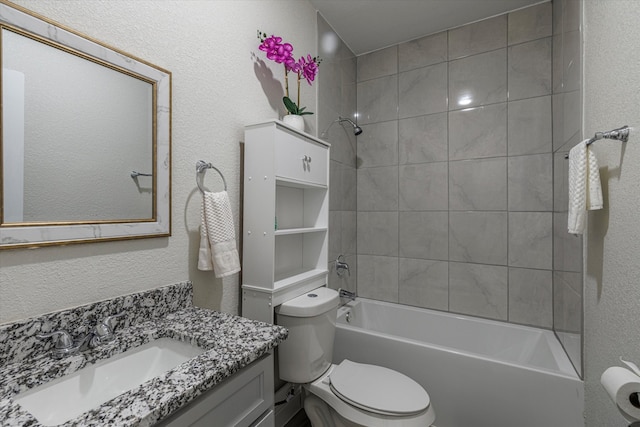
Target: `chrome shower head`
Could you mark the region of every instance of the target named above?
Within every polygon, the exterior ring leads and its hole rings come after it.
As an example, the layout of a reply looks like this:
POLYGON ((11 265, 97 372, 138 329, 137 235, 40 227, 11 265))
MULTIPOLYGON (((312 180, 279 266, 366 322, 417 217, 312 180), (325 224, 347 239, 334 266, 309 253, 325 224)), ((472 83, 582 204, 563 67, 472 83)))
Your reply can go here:
POLYGON ((356 136, 362 134, 363 132, 362 128, 360 127, 350 119, 348 118, 339 117, 338 121, 341 123, 341 122, 346 121, 350 123, 353 127, 354 129, 354 133, 356 136))

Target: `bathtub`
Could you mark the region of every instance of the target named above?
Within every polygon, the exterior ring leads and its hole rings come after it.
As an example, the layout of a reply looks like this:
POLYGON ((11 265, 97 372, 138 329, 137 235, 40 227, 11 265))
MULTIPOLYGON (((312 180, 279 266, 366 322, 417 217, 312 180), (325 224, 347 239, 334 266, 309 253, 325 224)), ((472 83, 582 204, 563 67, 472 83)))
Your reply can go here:
POLYGON ((334 353, 334 364, 345 359, 384 366, 406 374, 421 384, 429 394, 436 413, 436 427, 583 427, 584 387, 552 331, 401 305, 360 298, 339 308, 334 353))

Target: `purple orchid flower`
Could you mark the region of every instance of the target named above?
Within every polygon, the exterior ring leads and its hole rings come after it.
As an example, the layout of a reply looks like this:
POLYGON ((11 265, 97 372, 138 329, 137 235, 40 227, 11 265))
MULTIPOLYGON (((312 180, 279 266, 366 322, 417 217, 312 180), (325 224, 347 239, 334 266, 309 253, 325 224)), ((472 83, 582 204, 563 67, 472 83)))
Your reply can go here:
POLYGON ((268 59, 272 60, 278 63, 285 63, 293 61, 292 55, 293 47, 290 43, 282 43, 282 38, 273 35, 264 39, 259 47, 259 49, 265 52, 268 59))
POLYGON ((301 68, 302 74, 307 81, 310 86, 316 77, 318 70, 318 65, 316 61, 316 58, 312 58, 311 55, 307 55, 306 61, 304 56, 299 59, 298 63, 301 68))
POLYGON ((267 37, 267 34, 258 30, 257 34, 260 41, 259 50, 264 51, 268 59, 284 65, 285 69, 285 96, 283 101, 289 114, 302 115, 313 114, 313 113, 305 111, 306 107, 300 107, 300 81, 303 76, 311 86, 318 72, 318 66, 321 61, 319 57, 311 57, 311 55, 303 56, 296 61, 292 54, 293 48, 292 44, 282 42, 282 38, 274 35, 267 37), (289 83, 288 74, 293 72, 297 78, 297 104, 289 98, 289 83))

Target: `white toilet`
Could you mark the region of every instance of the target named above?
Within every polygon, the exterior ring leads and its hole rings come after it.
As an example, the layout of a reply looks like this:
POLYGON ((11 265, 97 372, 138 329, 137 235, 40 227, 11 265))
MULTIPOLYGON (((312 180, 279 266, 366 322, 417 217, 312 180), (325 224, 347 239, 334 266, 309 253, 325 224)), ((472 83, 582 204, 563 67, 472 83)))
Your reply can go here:
POLYGON ((280 379, 294 383, 303 384, 306 391, 304 407, 313 427, 353 426, 418 427, 431 426, 435 419, 435 413, 430 403, 429 395, 417 382, 398 372, 379 366, 357 363, 347 360, 336 365, 332 364, 332 357, 339 297, 335 290, 322 287, 288 301, 276 308, 277 319, 276 323, 289 329, 289 337, 278 348, 280 379))

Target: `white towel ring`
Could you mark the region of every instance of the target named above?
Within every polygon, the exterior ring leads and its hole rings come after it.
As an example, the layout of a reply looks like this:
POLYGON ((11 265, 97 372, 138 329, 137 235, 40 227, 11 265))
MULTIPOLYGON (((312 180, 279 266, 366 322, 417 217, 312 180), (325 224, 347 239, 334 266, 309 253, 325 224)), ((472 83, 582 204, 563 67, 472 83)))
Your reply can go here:
POLYGON ((224 186, 224 190, 227 191, 227 184, 224 176, 219 169, 218 169, 210 163, 207 163, 202 160, 198 160, 196 163, 196 181, 198 188, 204 195, 205 189, 201 183, 201 181, 207 169, 213 169, 219 174, 222 179, 224 186))

